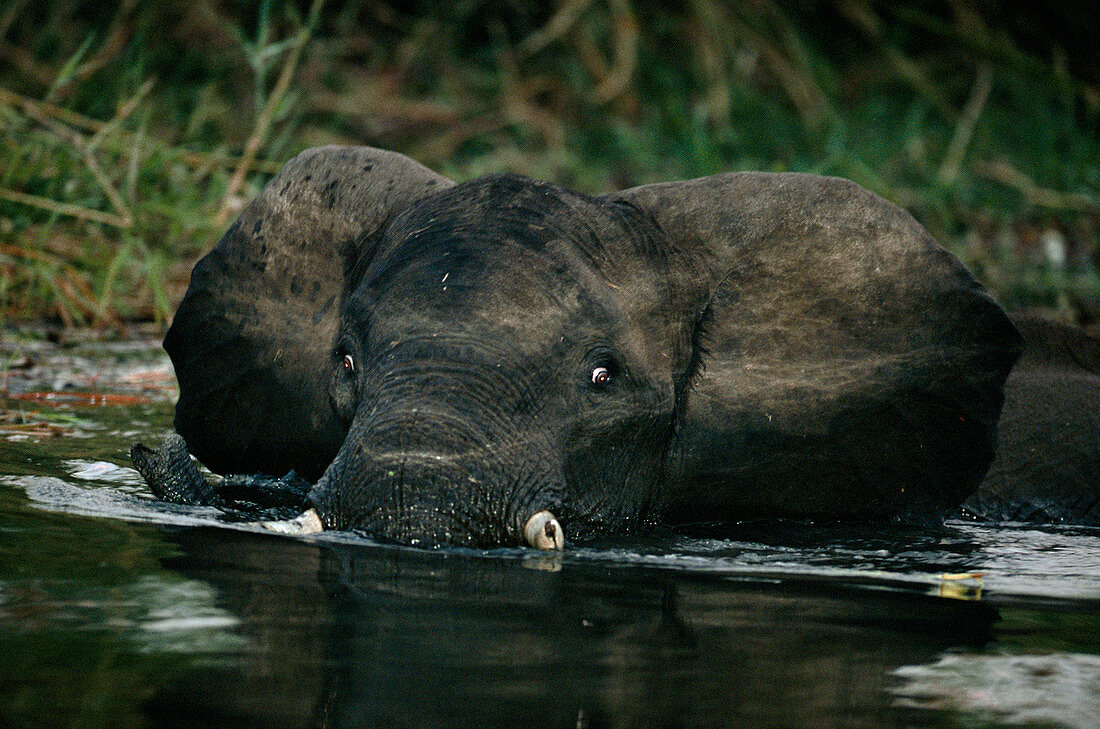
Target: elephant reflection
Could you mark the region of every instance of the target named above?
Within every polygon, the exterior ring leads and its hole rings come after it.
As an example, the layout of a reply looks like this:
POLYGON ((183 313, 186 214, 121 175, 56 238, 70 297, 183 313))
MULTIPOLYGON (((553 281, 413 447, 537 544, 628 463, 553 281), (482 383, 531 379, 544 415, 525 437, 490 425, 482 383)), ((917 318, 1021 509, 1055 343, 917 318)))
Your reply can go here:
POLYGON ((201 531, 180 534, 187 571, 217 585, 227 608, 241 616, 251 648, 238 666, 205 670, 162 691, 148 706, 158 719, 189 711, 219 725, 338 726, 882 726, 900 722, 883 691, 890 671, 903 664, 927 662, 951 646, 984 644, 998 615, 989 606, 909 593, 861 590, 830 581, 741 581, 627 565, 539 562, 521 565, 521 556, 421 551, 365 545, 314 545, 247 534, 201 531))

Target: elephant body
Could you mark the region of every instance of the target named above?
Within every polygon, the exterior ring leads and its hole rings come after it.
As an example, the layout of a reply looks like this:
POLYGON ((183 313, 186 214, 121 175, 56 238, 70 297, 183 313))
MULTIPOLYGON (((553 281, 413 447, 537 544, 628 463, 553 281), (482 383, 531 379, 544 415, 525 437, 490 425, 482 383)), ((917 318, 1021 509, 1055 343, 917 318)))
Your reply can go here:
POLYGON ((1025 339, 1026 349, 1005 384, 1006 400, 999 423, 999 447, 995 458, 978 489, 963 504, 964 514, 985 520, 1100 525, 1100 342, 1080 329, 1030 316, 1013 316, 1013 321, 1025 339))
POLYGON ((573 538, 633 531, 658 522, 727 522, 765 517, 875 519, 948 513, 973 493, 994 457, 1005 380, 1021 350, 1021 338, 1006 315, 955 259, 903 211, 846 180, 799 174, 733 173, 591 197, 516 175, 493 175, 457 185, 398 154, 367 148, 329 147, 306 151, 283 168, 199 265, 164 342, 181 383, 175 425, 194 454, 216 473, 295 472, 316 483, 308 498, 325 528, 358 530, 406 543, 505 544, 522 542, 535 514, 553 514, 538 524, 564 528, 573 538))

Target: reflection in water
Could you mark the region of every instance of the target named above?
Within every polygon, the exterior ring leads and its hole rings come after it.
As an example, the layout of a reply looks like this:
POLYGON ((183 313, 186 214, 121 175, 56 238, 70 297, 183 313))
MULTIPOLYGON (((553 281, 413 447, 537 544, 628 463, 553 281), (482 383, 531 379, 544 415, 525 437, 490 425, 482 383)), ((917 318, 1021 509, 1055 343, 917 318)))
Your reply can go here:
POLYGON ((230 666, 204 668, 162 688, 145 709, 157 726, 231 727, 309 726, 332 663, 327 658, 333 625, 332 609, 318 576, 323 552, 317 546, 276 537, 206 528, 188 530, 175 535, 183 552, 164 563, 216 587, 220 603, 240 619, 236 631, 247 640, 242 660, 230 666))
POLYGON ((144 725, 143 701, 172 677, 206 665, 238 663, 245 640, 236 630, 237 618, 215 602, 220 599, 211 584, 162 569, 161 562, 171 551, 157 528, 111 519, 92 519, 25 508, 15 489, 0 485, 0 656, 0 726, 9 729, 52 727, 138 727, 144 725))
MULTIPOLYGON (((429 551, 387 546, 328 533, 309 542, 221 524, 209 510, 170 507, 119 489, 122 474, 100 467, 113 480, 98 487, 67 481, 96 459, 59 463, 61 476, 0 477, 0 624, 0 644, 9 660, 0 670, 0 726, 70 725, 77 716, 85 726, 636 726, 851 727, 930 726, 937 716, 893 705, 907 693, 902 667, 935 665, 946 652, 1099 655, 1098 532, 993 528, 959 525, 931 530, 856 530, 773 524, 774 531, 750 526, 721 540, 670 534, 547 555, 526 550, 429 551), (937 598, 940 572, 985 571, 981 602, 937 598)), ((979 684, 964 671, 960 694, 979 684)))
POLYGON ((239 668, 196 672, 160 691, 147 707, 158 724, 317 726, 793 726, 808 727, 905 725, 884 689, 893 682, 888 673, 902 665, 927 663, 951 646, 979 647, 989 640, 997 612, 982 603, 945 600, 913 592, 856 588, 839 582, 808 579, 782 582, 742 581, 634 566, 564 562, 558 570, 524 568, 521 554, 433 552, 366 545, 316 544, 201 528, 176 535, 183 554, 172 563, 192 577, 216 585, 224 606, 239 617, 251 653, 239 668))
POLYGON ((1062 726, 1074 729, 1094 729, 1100 725, 1100 657, 1084 654, 1053 653, 1034 655, 948 655, 930 665, 901 667, 894 673, 905 680, 905 685, 892 690, 901 698, 899 703, 920 708, 964 709, 988 721, 1019 726, 1062 726))
MULTIPOLYGON (((79 412, 81 438, 0 440, 0 726, 173 727, 632 726, 855 727, 930 726, 940 716, 894 707, 911 677, 947 655, 1086 656, 1061 674, 1090 676, 1100 644, 1100 529, 1004 527, 958 523, 926 530, 824 528, 784 522, 741 526, 720 538, 675 533, 570 549, 550 558, 527 551, 416 551, 323 535, 312 543, 225 526, 216 510, 154 503, 125 456, 133 440, 158 441, 170 430, 171 406, 161 403, 79 412), (937 598, 941 573, 983 573, 981 603, 937 598)), ((954 672, 961 695, 983 685, 969 670, 954 672)))
POLYGON ((234 631, 240 620, 214 604, 216 597, 210 586, 203 582, 192 580, 170 580, 160 575, 147 575, 140 578, 123 592, 122 600, 140 607, 143 613, 131 624, 116 622, 115 626, 124 630, 138 645, 142 652, 217 655, 239 651, 244 647, 244 640, 234 631))

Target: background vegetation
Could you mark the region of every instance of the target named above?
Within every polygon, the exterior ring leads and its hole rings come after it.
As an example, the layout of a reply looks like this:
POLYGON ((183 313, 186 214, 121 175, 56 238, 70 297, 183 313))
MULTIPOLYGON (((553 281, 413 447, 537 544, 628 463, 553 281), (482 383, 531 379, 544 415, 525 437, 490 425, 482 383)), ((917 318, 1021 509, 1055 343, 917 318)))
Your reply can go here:
POLYGON ((983 0, 831 0, 824 2, 684 0, 465 0, 429 2, 187 0, 152 3, 6 0, 0 17, 0 325, 42 320, 118 331, 139 320, 165 325, 186 286, 190 267, 283 161, 304 148, 323 143, 368 144, 398 150, 457 180, 504 169, 537 176, 590 192, 736 169, 812 171, 849 177, 909 209, 979 275, 1008 307, 1043 306, 1088 325, 1100 312, 1100 66, 1093 51, 1100 4, 983 0))

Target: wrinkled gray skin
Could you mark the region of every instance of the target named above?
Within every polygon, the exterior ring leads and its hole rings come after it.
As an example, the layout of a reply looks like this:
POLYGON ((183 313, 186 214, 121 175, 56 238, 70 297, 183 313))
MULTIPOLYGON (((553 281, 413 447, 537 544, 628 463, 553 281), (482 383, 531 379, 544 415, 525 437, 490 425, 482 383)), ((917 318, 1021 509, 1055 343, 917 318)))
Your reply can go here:
POLYGON ((130 453, 132 463, 153 490, 158 499, 166 502, 217 506, 227 513, 251 520, 261 517, 274 520, 292 518, 301 512, 304 501, 312 485, 292 471, 281 478, 273 478, 261 474, 229 475, 215 485, 206 480, 196 467, 188 451, 185 441, 176 433, 167 436, 161 446, 154 450, 139 444, 132 446, 130 453))
POLYGON ((847 181, 810 175, 737 173, 645 187, 593 198, 519 176, 494 175, 457 186, 403 156, 368 148, 329 148, 309 150, 287 164, 198 266, 165 341, 181 385, 175 426, 197 457, 217 473, 296 471, 316 483, 307 499, 326 529, 351 529, 406 543, 517 544, 530 515, 549 510, 571 538, 630 532, 654 523, 726 522, 765 517, 856 519, 943 514, 971 495, 993 458, 1003 385, 1022 345, 1014 326, 963 267, 902 210, 847 181))
MULTIPOLYGON (((1017 316, 1012 319, 1026 339, 1024 352, 1006 381, 1006 401, 998 425, 998 447, 995 459, 976 491, 950 516, 987 521, 1100 525, 1100 342, 1077 328, 1031 316, 1017 316)), ((198 472, 180 435, 170 434, 156 452, 137 444, 130 453, 134 464, 161 500, 190 504, 211 504, 255 518, 286 519, 307 506, 308 483, 291 473, 280 479, 261 476, 227 476, 214 489, 198 472)))

